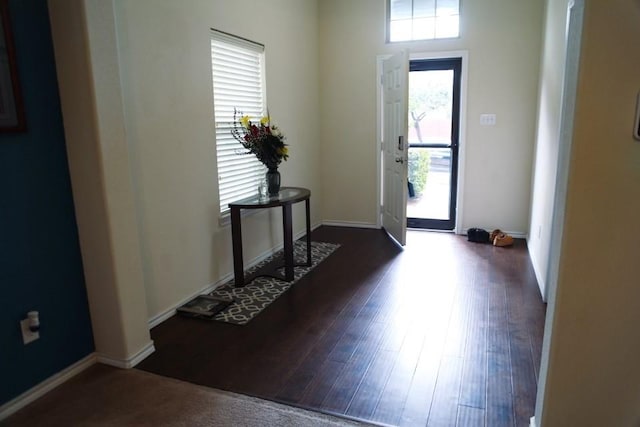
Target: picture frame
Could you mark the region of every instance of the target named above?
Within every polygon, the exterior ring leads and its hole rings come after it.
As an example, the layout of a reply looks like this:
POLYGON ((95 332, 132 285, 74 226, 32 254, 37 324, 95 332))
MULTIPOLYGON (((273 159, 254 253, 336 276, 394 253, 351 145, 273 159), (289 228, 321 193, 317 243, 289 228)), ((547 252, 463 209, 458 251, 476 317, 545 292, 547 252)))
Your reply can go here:
POLYGON ((24 109, 17 71, 15 50, 13 41, 8 4, 8 0, 0 0, 0 132, 17 132, 24 131, 26 127, 24 109))

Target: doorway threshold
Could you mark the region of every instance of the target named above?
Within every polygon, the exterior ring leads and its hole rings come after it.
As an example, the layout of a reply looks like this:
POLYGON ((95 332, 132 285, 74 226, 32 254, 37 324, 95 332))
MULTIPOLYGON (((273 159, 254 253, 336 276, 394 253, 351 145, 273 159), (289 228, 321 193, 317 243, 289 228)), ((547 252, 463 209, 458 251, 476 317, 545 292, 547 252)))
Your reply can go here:
POLYGON ((452 234, 456 234, 455 230, 446 230, 430 228, 429 228, 408 227, 407 226, 407 231, 428 232, 448 233, 452 234))

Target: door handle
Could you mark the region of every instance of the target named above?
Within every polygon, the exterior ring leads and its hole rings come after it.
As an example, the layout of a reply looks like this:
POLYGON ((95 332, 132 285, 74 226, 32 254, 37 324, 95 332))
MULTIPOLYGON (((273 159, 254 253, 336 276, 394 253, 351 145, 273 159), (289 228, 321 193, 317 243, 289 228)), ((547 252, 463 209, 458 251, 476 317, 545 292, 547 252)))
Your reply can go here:
POLYGON ((396 163, 400 163, 402 164, 404 163, 404 159, 401 157, 396 157, 395 160, 396 163))

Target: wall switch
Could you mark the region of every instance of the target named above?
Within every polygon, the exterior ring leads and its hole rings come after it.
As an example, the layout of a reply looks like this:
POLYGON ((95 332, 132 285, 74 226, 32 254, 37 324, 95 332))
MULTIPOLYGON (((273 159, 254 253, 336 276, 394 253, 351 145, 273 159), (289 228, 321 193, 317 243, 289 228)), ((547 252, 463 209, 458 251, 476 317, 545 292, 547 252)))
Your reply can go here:
POLYGON ((22 332, 23 342, 25 345, 30 343, 38 339, 39 339, 39 333, 38 331, 34 332, 31 331, 29 327, 30 323, 30 319, 28 318, 20 321, 21 328, 22 332))
POLYGON ((496 124, 496 115, 494 114, 481 114, 480 117, 480 124, 483 126, 495 126, 496 124))

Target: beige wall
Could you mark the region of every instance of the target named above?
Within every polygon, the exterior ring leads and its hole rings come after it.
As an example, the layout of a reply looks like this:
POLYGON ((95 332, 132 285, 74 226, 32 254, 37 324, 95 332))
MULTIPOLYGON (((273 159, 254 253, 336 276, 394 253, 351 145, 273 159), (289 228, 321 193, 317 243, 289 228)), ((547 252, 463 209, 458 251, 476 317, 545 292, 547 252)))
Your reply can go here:
MULTIPOLYGON (((542 9, 536 2, 518 3, 494 0, 464 3, 462 35, 459 39, 386 46, 384 42, 384 1, 283 0, 236 2, 192 0, 187 4, 153 0, 115 0, 106 6, 86 0, 94 14, 88 17, 95 69, 84 70, 91 75, 98 120, 96 131, 105 147, 110 176, 101 198, 113 202, 117 209, 106 216, 118 228, 110 234, 127 247, 110 252, 118 266, 111 273, 137 274, 145 289, 146 309, 137 297, 130 300, 152 319, 231 272, 230 227, 219 225, 217 215, 217 184, 213 133, 209 33, 212 27, 266 44, 266 71, 269 109, 289 138, 292 159, 281 167, 284 184, 311 187, 314 224, 322 220, 376 224, 376 56, 407 47, 414 52, 469 51, 468 121, 463 139, 466 151, 463 227, 480 226, 526 233, 535 109, 542 9), (498 125, 492 129, 478 126, 478 115, 489 112, 498 114, 498 125)), ((281 242, 279 215, 266 212, 245 219, 245 260, 253 259, 281 242)), ((99 177, 84 169, 73 178, 76 188, 99 177)), ((295 208, 296 230, 302 229, 302 209, 295 208)), ((88 277, 104 271, 88 263, 88 277)), ((98 224, 87 221, 83 228, 99 231, 98 224)), ((65 111, 67 121, 74 118, 65 111)), ((71 85, 63 91, 72 93, 71 85)))
POLYGON ((528 238, 528 248, 542 294, 546 298, 547 277, 549 266, 549 251, 551 243, 551 229, 559 147, 561 108, 566 48, 566 28, 568 0, 547 0, 543 47, 541 61, 537 129, 532 188, 530 222, 530 232, 528 238))
POLYGON ((637 96, 640 86, 640 53, 636 47, 640 36, 640 3, 623 0, 614 0, 606 2, 587 1, 580 73, 561 262, 548 364, 548 373, 540 426, 548 427, 574 425, 587 426, 636 426, 640 424, 640 344, 637 334, 640 321, 640 291, 638 269, 638 243, 640 235, 640 143, 631 137, 637 96))
POLYGON ((499 227, 505 230, 524 233, 528 231, 532 155, 533 151, 543 9, 543 1, 516 2, 505 0, 482 0, 463 2, 461 38, 457 39, 388 45, 384 43, 385 0, 324 0, 319 2, 320 24, 320 53, 322 144, 322 173, 324 189, 324 220, 376 224, 376 56, 408 48, 413 52, 457 51, 465 50, 469 52, 467 122, 463 143, 466 155, 464 187, 463 231, 472 226, 490 228, 499 227), (478 117, 483 113, 497 113, 497 127, 480 127, 478 117))
MULTIPOLYGON (((308 186, 312 191, 313 223, 319 218, 315 208, 320 205, 319 145, 316 2, 295 0, 247 1, 243 2, 191 0, 186 2, 147 0, 117 0, 116 15, 127 140, 130 148, 147 297, 150 318, 162 313, 187 297, 232 271, 230 227, 219 225, 217 211, 217 183, 213 115, 209 29, 214 28, 265 44, 266 58, 267 99, 270 113, 288 137, 291 158, 281 166, 283 185, 308 186)), ((246 218, 244 225, 245 260, 249 261, 282 242, 280 214, 266 212, 246 218)), ((297 232, 303 228, 303 208, 296 205, 294 222, 297 232)))

